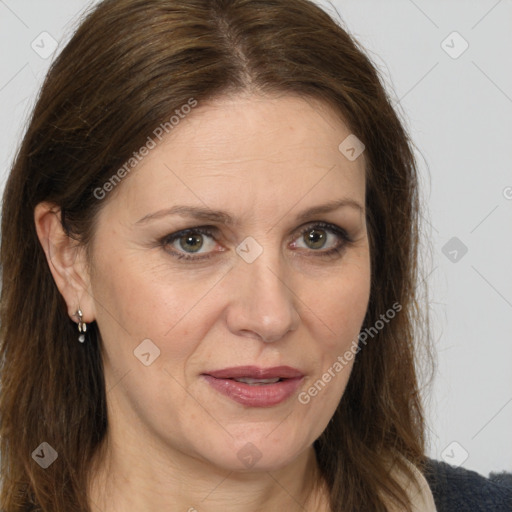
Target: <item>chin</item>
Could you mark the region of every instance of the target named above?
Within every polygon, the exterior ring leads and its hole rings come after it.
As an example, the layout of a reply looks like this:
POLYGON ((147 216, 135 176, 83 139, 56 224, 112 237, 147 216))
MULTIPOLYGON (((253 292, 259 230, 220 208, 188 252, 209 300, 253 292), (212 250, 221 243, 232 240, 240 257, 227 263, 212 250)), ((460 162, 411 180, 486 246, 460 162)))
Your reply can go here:
POLYGON ((263 434, 231 438, 223 445, 219 442, 208 446, 208 453, 204 450, 201 456, 217 467, 230 471, 237 472, 277 471, 287 466, 296 460, 312 443, 289 442, 293 440, 289 437, 286 443, 285 438, 277 440, 269 437, 267 431, 263 434))

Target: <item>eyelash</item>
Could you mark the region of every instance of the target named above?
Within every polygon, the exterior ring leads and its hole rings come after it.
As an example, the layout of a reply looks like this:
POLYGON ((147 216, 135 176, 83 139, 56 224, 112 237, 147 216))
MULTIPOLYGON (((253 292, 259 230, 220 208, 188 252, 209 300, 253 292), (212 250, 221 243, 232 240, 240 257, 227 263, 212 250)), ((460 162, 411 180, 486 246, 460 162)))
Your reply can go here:
MULTIPOLYGON (((317 222, 305 226, 299 233, 298 238, 309 232, 319 228, 337 236, 342 240, 338 245, 325 251, 311 249, 311 252, 316 253, 316 256, 328 258, 336 255, 340 255, 345 246, 353 242, 345 230, 333 224, 322 222, 317 222)), ((208 236, 214 238, 218 229, 210 226, 198 226, 200 227, 188 228, 166 236, 159 240, 159 244, 165 248, 180 238, 188 234, 199 234, 208 236)), ((169 251, 174 258, 192 261, 205 260, 213 256, 214 253, 207 253, 200 256, 193 256, 183 252, 173 250, 169 251)))

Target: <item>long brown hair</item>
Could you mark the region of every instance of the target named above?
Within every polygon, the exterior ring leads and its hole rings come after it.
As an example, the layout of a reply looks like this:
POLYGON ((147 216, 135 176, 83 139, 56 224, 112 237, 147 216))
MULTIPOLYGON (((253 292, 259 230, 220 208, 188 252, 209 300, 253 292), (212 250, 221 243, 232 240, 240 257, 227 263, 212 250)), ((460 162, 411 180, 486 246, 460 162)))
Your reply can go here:
POLYGON ((107 432, 106 395, 101 355, 101 340, 94 322, 90 327, 87 346, 77 343, 76 324, 68 317, 66 305, 55 284, 34 228, 34 207, 43 200, 54 203, 61 209, 62 223, 68 235, 87 246, 93 238, 95 218, 108 197, 99 201, 96 193, 164 121, 192 98, 199 102, 248 89, 266 93, 293 93, 322 100, 337 112, 366 147, 367 218, 370 240, 372 282, 370 301, 363 328, 370 329, 393 304, 398 303, 402 310, 370 339, 357 356, 347 388, 329 425, 314 445, 320 470, 329 490, 332 511, 353 510, 387 511, 384 497, 393 498, 407 511, 411 502, 389 468, 390 459, 410 478, 414 477, 404 459, 421 469, 425 456, 424 419, 416 369, 418 340, 414 340, 414 327, 421 315, 417 300, 418 211, 417 173, 411 144, 374 65, 350 35, 324 11, 308 0, 104 0, 91 11, 50 68, 6 185, 2 212, 1 379, 0 417, 2 490, 0 507, 6 512, 37 510, 48 512, 89 511, 86 491, 91 462, 107 432), (58 451, 58 461, 43 471, 30 455, 44 441, 58 451))

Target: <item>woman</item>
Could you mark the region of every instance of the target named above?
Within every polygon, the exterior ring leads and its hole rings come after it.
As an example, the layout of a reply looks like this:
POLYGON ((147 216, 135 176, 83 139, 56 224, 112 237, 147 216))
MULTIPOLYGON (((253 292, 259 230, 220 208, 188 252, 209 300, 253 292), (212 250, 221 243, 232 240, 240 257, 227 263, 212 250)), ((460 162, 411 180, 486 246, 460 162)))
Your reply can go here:
POLYGON ((428 354, 428 340, 413 339, 413 326, 422 319, 415 298, 419 206, 415 163, 408 139, 371 63, 354 41, 319 8, 305 0, 105 0, 88 15, 49 72, 5 189, 2 224, 1 413, 2 510, 81 511, 155 510, 256 511, 435 510, 433 496, 422 473, 426 471, 424 423, 415 366, 423 342, 428 354))

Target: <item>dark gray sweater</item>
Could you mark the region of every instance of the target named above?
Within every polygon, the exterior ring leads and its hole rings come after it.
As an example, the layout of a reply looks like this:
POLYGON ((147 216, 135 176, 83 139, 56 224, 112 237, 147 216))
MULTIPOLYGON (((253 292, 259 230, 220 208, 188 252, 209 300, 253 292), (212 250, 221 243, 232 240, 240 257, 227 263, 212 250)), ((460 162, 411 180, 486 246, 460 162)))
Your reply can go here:
POLYGON ((455 468, 446 463, 430 459, 424 475, 430 486, 438 512, 512 512, 512 473, 493 473, 487 478, 473 471, 459 467, 455 468))

